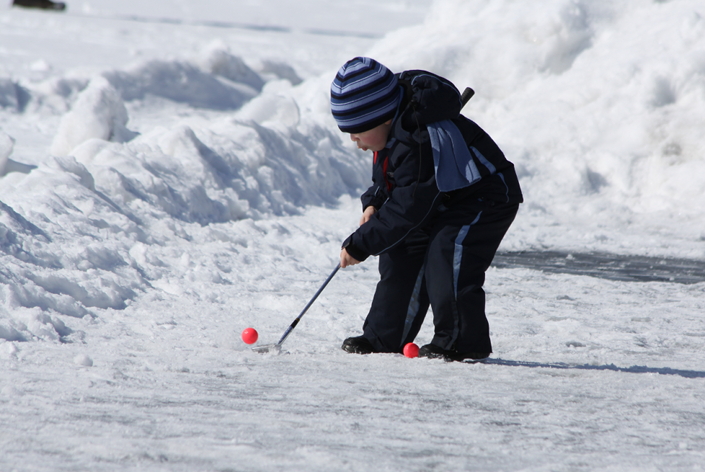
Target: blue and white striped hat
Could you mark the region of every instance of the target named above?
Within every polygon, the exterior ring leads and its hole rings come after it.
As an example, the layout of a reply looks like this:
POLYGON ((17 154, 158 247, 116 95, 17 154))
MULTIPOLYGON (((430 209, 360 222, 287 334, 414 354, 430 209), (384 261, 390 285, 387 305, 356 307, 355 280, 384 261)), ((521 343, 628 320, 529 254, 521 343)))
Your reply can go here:
POLYGON ((398 83, 397 77, 387 68, 373 59, 365 57, 356 57, 345 64, 340 68, 331 86, 331 111, 341 131, 349 133, 358 133, 370 130, 394 117, 402 97, 402 91, 398 83))

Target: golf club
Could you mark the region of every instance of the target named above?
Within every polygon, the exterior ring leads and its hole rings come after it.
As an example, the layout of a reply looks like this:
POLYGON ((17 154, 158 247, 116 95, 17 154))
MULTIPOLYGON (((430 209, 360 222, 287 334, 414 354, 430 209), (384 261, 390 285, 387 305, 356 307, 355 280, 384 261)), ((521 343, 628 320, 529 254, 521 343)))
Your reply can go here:
POLYGON ((315 294, 301 312, 286 330, 280 339, 276 344, 270 344, 252 348, 253 351, 260 353, 264 353, 281 350, 281 346, 284 341, 296 326, 300 320, 337 272, 340 268, 340 264, 338 264, 315 294))
POLYGON ((468 87, 466 87, 461 96, 461 104, 462 102, 461 110, 473 96, 475 92, 472 88, 468 87))

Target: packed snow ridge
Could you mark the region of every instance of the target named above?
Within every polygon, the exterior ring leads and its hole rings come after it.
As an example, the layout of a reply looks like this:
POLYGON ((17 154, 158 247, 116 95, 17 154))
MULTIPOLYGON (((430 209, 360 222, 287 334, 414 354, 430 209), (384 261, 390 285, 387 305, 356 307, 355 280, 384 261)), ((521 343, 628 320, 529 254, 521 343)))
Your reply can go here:
MULTIPOLYGON (((64 327, 51 312, 76 317, 91 316, 93 309, 123 309, 137 293, 151 287, 152 274, 141 264, 161 265, 150 257, 149 245, 165 245, 170 238, 188 237, 179 228, 195 224, 202 226, 270 215, 296 214, 309 205, 335 205, 341 195, 358 190, 364 183, 364 164, 344 147, 334 131, 315 123, 302 121, 296 100, 279 92, 299 80, 287 64, 264 63, 261 75, 222 47, 213 47, 198 62, 153 60, 126 70, 113 70, 88 79, 56 78, 29 89, 16 84, 4 86, 2 102, 22 113, 28 106, 45 114, 47 108, 64 109, 49 155, 42 163, 4 177, 0 194, 0 247, 4 266, 0 273, 0 339, 19 340, 48 337, 59 338, 64 327), (194 108, 233 111, 197 129, 184 124, 154 128, 143 134, 130 130, 127 103, 158 97, 194 108), (29 98, 19 107, 17 89, 29 98)), ((0 131, 0 169, 22 165, 11 160, 14 139, 0 131)))

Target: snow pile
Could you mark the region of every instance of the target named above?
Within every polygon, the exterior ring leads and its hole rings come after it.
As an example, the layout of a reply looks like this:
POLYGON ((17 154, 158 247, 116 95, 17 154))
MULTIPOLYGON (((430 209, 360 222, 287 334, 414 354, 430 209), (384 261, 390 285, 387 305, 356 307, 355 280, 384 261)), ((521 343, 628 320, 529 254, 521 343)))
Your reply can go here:
POLYGON ((212 74, 226 79, 234 83, 246 84, 257 92, 261 92, 264 82, 261 76, 253 70, 239 57, 232 54, 227 46, 219 41, 210 45, 201 57, 201 68, 212 74))
POLYGON ((0 77, 0 109, 5 108, 15 111, 23 111, 28 99, 27 92, 18 84, 14 81, 8 78, 0 77))
MULTIPOLYGON (((233 54, 223 42, 217 41, 207 46, 197 57, 190 61, 178 60, 153 60, 138 64, 126 70, 107 71, 103 74, 118 91, 124 101, 141 100, 148 96, 165 98, 175 102, 187 104, 193 107, 217 110, 236 110, 260 93, 265 84, 263 77, 245 63, 243 59, 233 54)), ((271 78, 283 78, 295 83, 300 80, 291 67, 271 61, 264 61, 260 66, 262 72, 271 78)))
MULTIPOLYGON (((518 168, 527 201, 518 224, 532 220, 581 229, 574 234, 579 244, 590 244, 596 225, 625 228, 637 222, 653 232, 676 225, 691 242, 705 236, 701 226, 694 221, 705 206, 705 113, 705 10, 698 0, 601 2, 574 0, 550 0, 537 5, 507 0, 438 0, 424 25, 392 33, 369 53, 396 71, 411 68, 424 68, 447 76, 460 87, 471 86, 478 92, 464 111, 492 134, 518 168)), ((566 238, 559 235, 553 243, 564 244, 566 238)))
POLYGON ((0 130, 0 175, 4 175, 6 167, 7 167, 8 159, 12 152, 14 145, 14 140, 8 135, 0 130))
MULTIPOLYGON (((335 177, 337 172, 360 173, 321 156, 331 140, 324 136, 321 152, 315 153, 315 142, 299 139, 286 140, 280 133, 252 124, 248 126, 224 122, 223 127, 254 151, 248 152, 219 136, 222 155, 203 144, 189 127, 158 131, 127 144, 109 143, 95 138, 76 148, 74 156, 50 158, 22 179, 2 182, 0 216, 0 247, 3 270, 0 274, 0 319, 10 319, 0 336, 8 340, 57 339, 61 332, 47 338, 48 321, 32 325, 21 320, 28 308, 33 317, 43 313, 57 313, 73 317, 91 316, 105 309, 123 310, 138 295, 170 281, 186 253, 179 249, 180 241, 191 241, 192 227, 275 213, 297 212, 306 204, 336 203, 334 196, 348 189, 349 178, 335 177), (31 327, 38 324, 45 326, 41 330, 31 327)), ((208 267, 195 269, 205 284, 222 283, 221 270, 204 254, 208 267)), ((203 236, 203 244, 241 239, 214 227, 203 236)))
POLYGON ((4 270, 0 277, 2 290, 0 310, 10 312, 14 318, 25 308, 36 308, 75 317, 88 316, 90 307, 122 309, 144 283, 139 273, 129 266, 121 249, 127 238, 137 239, 141 232, 126 216, 117 214, 107 198, 95 190, 92 176, 73 157, 61 158, 56 157, 36 169, 10 190, 5 185, 3 191, 12 193, 1 195, 4 202, 0 207, 1 250, 4 270), (124 233, 122 240, 110 237, 112 233, 124 233), (32 199, 20 198, 28 193, 32 199), (31 221, 37 221, 42 227, 36 225, 31 221))
POLYGON ((128 117, 127 111, 117 92, 105 78, 99 77, 91 80, 86 89, 81 92, 70 112, 63 116, 58 131, 51 148, 51 153, 58 156, 66 156, 78 145, 92 138, 108 141, 123 142, 131 140, 135 135, 126 128, 128 117))
MULTIPOLYGON (((39 163, 36 169, 0 181, 1 258, 5 269, 0 276, 0 309, 9 320, 0 333, 7 340, 54 339, 71 335, 51 318, 35 316, 45 312, 77 317, 91 316, 99 309, 124 309, 137 295, 162 284, 159 278, 170 277, 168 268, 179 261, 165 262, 172 254, 156 257, 155 247, 166 246, 189 235, 191 225, 204 226, 246 219, 299 213, 303 207, 314 205, 334 206, 340 196, 358 191, 364 184, 366 164, 342 147, 338 134, 301 118, 296 101, 285 93, 292 85, 270 75, 270 86, 241 60, 220 47, 211 47, 200 62, 207 72, 193 64, 180 61, 149 61, 126 71, 109 71, 85 84, 74 78, 43 83, 42 103, 59 103, 63 98, 71 108, 61 119, 51 149, 52 156, 39 163), (202 109, 237 108, 255 96, 239 113, 222 114, 197 126, 170 120, 168 127, 157 126, 139 134, 129 130, 127 104, 155 96, 202 109)), ((12 151, 12 139, 4 134, 0 136, 0 162, 4 164, 12 151)), ((206 283, 220 283, 218 271, 205 275, 206 283)), ((221 233, 205 237, 207 241, 223 239, 221 233)))
POLYGON ((178 102, 182 102, 197 107, 219 109, 236 109, 254 96, 253 92, 246 87, 240 87, 220 80, 215 76, 202 71, 194 65, 186 62, 154 60, 127 71, 114 71, 105 73, 106 77, 120 93, 124 100, 132 100, 143 99, 148 95, 166 98, 178 102))

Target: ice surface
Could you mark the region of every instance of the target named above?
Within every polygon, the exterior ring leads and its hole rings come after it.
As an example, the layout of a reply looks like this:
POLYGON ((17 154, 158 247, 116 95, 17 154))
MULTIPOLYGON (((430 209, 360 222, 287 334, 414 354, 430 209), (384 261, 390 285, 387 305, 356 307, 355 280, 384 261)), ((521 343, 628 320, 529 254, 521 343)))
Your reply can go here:
MULTIPOLYGON (((258 470, 527 470, 704 470, 705 286, 701 278, 705 256, 705 143, 705 9, 700 1, 601 1, 550 0, 537 4, 504 0, 404 0, 199 2, 82 0, 63 13, 0 9, 0 433, 0 470, 258 470), (338 273, 289 336, 281 353, 257 354, 238 335, 248 325, 260 332, 260 345, 276 342, 336 264, 339 246, 359 221, 358 193, 369 183, 369 159, 338 132, 328 110, 328 86, 341 63, 359 54, 373 55, 395 71, 425 67, 477 92, 463 112, 489 131, 516 165, 527 200, 487 276, 488 308, 495 353, 486 364, 466 365, 388 355, 355 356, 338 349, 344 337, 359 334, 377 278, 374 260, 338 273)), ((416 342, 429 342, 433 331, 430 314, 416 342)))

